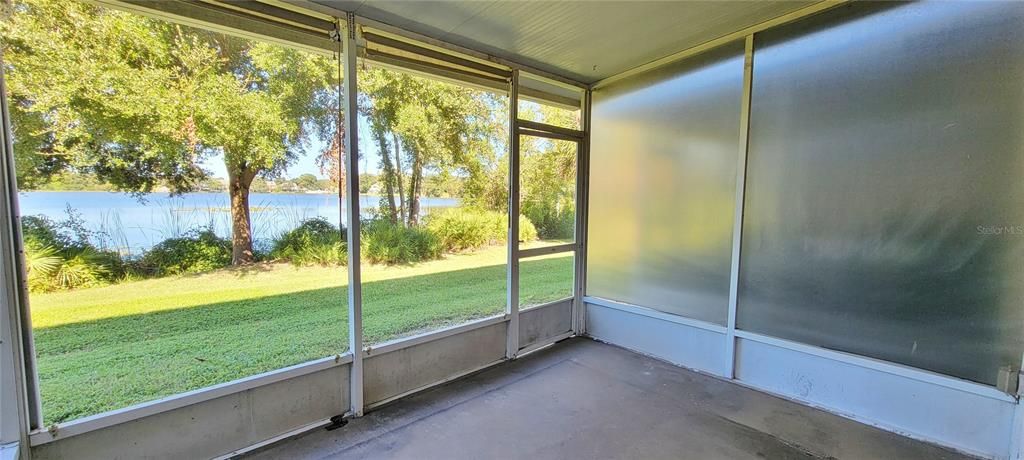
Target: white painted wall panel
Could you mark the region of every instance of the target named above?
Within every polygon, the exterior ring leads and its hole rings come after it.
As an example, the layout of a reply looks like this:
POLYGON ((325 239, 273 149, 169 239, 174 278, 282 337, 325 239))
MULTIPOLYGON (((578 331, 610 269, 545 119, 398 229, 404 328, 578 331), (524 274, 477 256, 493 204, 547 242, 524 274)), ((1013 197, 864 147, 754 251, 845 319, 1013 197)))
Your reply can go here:
POLYGON ((681 366, 721 376, 726 374, 726 335, 722 333, 607 307, 587 302, 587 333, 594 338, 662 359, 681 366))
MULTIPOLYGON (((984 457, 1006 458, 1010 455, 1013 418, 1017 405, 1012 398, 989 387, 925 371, 771 338, 763 338, 766 343, 738 337, 735 378, 742 384, 816 407, 890 431, 984 457)), ((728 364, 725 353, 725 334, 655 316, 664 314, 632 306, 619 308, 587 303, 588 334, 597 339, 671 362, 681 366, 722 376, 728 364)))
POLYGON ((988 457, 1004 458, 1009 455, 1009 441, 1015 403, 927 382, 917 379, 755 341, 739 338, 737 345, 736 378, 748 385, 830 411, 850 418, 916 438, 949 446, 965 452, 988 457))

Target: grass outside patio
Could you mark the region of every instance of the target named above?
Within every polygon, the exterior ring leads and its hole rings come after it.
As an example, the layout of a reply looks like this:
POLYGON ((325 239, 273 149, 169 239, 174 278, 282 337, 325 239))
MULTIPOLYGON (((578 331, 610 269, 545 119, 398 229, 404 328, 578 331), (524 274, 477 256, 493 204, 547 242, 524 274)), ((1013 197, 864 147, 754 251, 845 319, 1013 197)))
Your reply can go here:
MULTIPOLYGON (((45 423, 57 423, 216 384, 347 351, 347 275, 345 267, 297 267, 285 264, 262 264, 241 269, 229 268, 203 274, 137 281, 97 288, 33 295, 31 308, 45 423)), ((506 248, 493 246, 471 254, 448 255, 445 259, 408 266, 365 266, 363 270, 364 323, 365 343, 372 344, 500 313, 505 307, 506 248)), ((521 303, 536 304, 570 296, 574 268, 572 254, 560 254, 521 262, 521 303)))

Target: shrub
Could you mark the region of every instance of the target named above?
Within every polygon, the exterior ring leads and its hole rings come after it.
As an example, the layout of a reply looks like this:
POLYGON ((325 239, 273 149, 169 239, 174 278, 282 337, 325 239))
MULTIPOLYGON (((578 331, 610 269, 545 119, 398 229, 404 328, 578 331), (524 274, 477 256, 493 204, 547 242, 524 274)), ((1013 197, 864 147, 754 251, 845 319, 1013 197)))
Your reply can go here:
POLYGON ((450 251, 462 251, 474 249, 490 244, 495 244, 504 239, 505 227, 502 222, 504 217, 501 213, 458 208, 430 213, 426 220, 426 227, 439 238, 445 250, 450 251))
POLYGON ((72 245, 71 239, 60 232, 59 225, 48 217, 41 215, 36 216, 26 216, 21 218, 22 230, 22 236, 25 246, 50 247, 56 250, 63 249, 72 245))
POLYGON ((363 223, 363 227, 361 232, 362 254, 365 259, 373 263, 392 264, 404 264, 440 258, 443 248, 439 238, 427 229, 414 227, 405 227, 386 220, 370 220, 363 223))
MULTIPOLYGON (((450 251, 462 251, 476 249, 483 246, 504 243, 507 239, 508 220, 505 214, 499 212, 465 208, 455 208, 432 213, 427 217, 427 228, 439 238, 444 249, 450 251)), ((531 241, 537 239, 537 231, 532 222, 524 216, 520 216, 520 241, 531 241)))
POLYGON ((26 240, 24 246, 25 266, 28 277, 28 287, 30 292, 45 292, 57 289, 57 284, 53 275, 63 264, 64 260, 53 246, 46 246, 40 245, 30 240, 26 240))
POLYGON ((271 258, 270 254, 273 249, 277 239, 271 238, 254 238, 252 242, 252 247, 254 260, 259 261, 264 261, 271 258))
POLYGON ((158 276, 175 274, 204 272, 227 266, 231 263, 232 244, 230 240, 219 237, 210 229, 189 231, 183 237, 166 239, 148 250, 139 261, 139 265, 147 272, 158 276))
POLYGON ((26 270, 30 275, 37 274, 46 274, 51 273, 58 269, 63 260, 59 255, 56 249, 51 246, 39 246, 35 244, 26 242, 25 247, 25 266, 26 270))
POLYGON ((296 265, 344 265, 347 260, 347 247, 341 235, 344 229, 336 227, 324 219, 319 217, 305 220, 296 228, 284 233, 274 242, 270 251, 270 257, 274 259, 287 260, 296 265))
POLYGON ((43 247, 32 247, 26 246, 25 253, 28 279, 27 281, 29 292, 33 293, 91 287, 102 285, 108 281, 109 271, 90 256, 95 253, 89 252, 84 252, 68 257, 49 246, 43 247))
POLYGON ((530 206, 524 206, 522 213, 535 225, 538 236, 544 239, 572 239, 574 235, 575 212, 574 205, 565 206, 560 209, 554 206, 543 206, 534 205, 530 206))
POLYGON ((98 286, 113 281, 124 273, 124 264, 120 255, 114 252, 98 250, 82 237, 75 239, 69 236, 64 230, 65 223, 57 223, 44 216, 27 216, 22 219, 22 232, 25 254, 24 258, 30 292, 40 292, 98 286))
POLYGON ((526 242, 538 240, 538 231, 530 219, 523 215, 519 215, 519 242, 526 242))
POLYGON ((102 253, 90 247, 85 247, 80 250, 65 255, 65 258, 56 271, 52 272, 51 280, 56 283, 56 289, 68 289, 99 286, 111 280, 111 271, 107 265, 109 258, 102 253))

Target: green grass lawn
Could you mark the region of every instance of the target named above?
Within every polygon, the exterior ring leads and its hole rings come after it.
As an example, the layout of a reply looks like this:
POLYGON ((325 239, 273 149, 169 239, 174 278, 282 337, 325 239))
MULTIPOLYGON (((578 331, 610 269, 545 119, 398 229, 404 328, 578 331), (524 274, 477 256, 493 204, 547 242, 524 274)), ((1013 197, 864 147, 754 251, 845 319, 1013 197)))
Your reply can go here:
MULTIPOLYGON (((91 289, 31 295, 31 307, 45 423, 58 423, 347 351, 347 274, 344 267, 295 267, 283 264, 265 264, 243 269, 226 269, 205 274, 138 281, 91 289)), ((368 266, 363 269, 364 320, 365 343, 370 344, 502 312, 505 304, 506 248, 493 247, 470 254, 449 255, 443 260, 398 267, 368 266)), ((524 304, 534 304, 571 296, 572 256, 564 254, 521 262, 521 296, 524 304)))

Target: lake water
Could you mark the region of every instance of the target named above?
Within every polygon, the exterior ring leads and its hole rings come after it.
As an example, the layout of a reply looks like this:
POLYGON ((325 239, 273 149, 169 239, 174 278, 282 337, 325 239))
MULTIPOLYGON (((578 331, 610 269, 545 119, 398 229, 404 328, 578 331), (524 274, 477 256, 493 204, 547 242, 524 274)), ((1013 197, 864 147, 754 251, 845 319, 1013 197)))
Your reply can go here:
MULTIPOLYGON (((225 193, 191 193, 171 198, 165 193, 146 194, 141 201, 127 194, 108 192, 21 192, 19 196, 20 215, 44 215, 56 221, 67 219, 69 208, 79 215, 88 229, 97 233, 94 243, 106 248, 124 250, 137 254, 167 238, 180 236, 193 229, 210 227, 219 235, 226 237, 230 235, 229 196, 225 193)), ((251 193, 250 208, 254 239, 258 245, 265 244, 282 233, 295 227, 304 219, 322 217, 337 226, 344 208, 335 194, 283 194, 251 193)), ((458 200, 446 198, 421 198, 424 215, 434 209, 458 206, 458 200)), ((378 208, 381 197, 364 195, 359 198, 362 217, 371 217, 378 208)))

